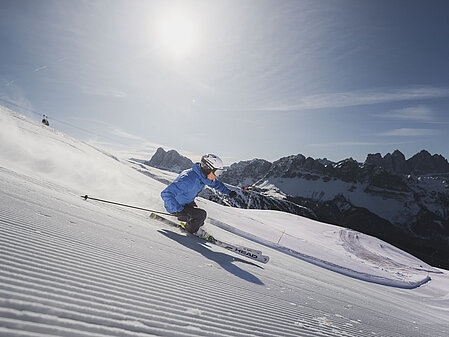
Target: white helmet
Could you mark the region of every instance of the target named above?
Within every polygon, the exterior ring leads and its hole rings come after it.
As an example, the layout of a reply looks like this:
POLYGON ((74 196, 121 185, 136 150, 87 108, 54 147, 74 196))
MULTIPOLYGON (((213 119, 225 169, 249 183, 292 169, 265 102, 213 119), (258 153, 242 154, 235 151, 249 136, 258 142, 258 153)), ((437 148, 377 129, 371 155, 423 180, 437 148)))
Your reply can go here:
POLYGON ((223 161, 217 156, 213 154, 206 154, 208 155, 204 155, 201 159, 201 168, 203 172, 206 176, 211 172, 217 177, 218 177, 222 174, 223 170, 223 161))

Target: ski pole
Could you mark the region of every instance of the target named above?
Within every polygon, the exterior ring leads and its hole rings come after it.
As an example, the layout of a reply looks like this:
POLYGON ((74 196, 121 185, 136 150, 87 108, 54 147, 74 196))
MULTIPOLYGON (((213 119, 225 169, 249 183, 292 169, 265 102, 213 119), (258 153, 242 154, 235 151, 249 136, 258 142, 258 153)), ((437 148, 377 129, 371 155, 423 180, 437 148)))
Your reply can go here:
POLYGON ((90 197, 87 195, 83 195, 85 196, 80 196, 85 200, 89 199, 92 200, 101 202, 126 207, 136 209, 144 211, 156 213, 165 215, 174 216, 173 214, 162 212, 144 208, 138 207, 120 203, 115 202, 101 199, 90 197))

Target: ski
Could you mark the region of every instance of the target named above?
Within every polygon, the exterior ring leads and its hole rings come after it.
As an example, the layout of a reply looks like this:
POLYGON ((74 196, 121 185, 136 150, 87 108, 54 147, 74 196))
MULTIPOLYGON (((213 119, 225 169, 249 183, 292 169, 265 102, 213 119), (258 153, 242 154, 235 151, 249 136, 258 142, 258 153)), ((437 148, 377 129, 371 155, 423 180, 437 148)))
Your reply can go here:
POLYGON ((256 250, 241 246, 230 244, 216 239, 212 237, 204 238, 188 233, 185 229, 182 223, 180 223, 170 220, 155 213, 151 213, 150 218, 160 221, 171 226, 176 227, 189 234, 200 238, 206 241, 238 254, 246 257, 266 264, 269 260, 269 256, 262 255, 261 251, 256 250))

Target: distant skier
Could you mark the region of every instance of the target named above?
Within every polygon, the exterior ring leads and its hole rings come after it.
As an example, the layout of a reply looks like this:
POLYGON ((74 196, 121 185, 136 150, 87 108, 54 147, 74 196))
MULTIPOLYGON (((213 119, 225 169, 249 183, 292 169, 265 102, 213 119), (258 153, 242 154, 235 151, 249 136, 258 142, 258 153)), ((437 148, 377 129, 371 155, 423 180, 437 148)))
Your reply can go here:
POLYGON ((228 195, 232 198, 236 197, 236 192, 229 189, 221 182, 216 178, 220 176, 223 171, 223 161, 217 156, 212 154, 208 154, 203 156, 200 163, 195 163, 192 168, 184 171, 165 189, 161 192, 161 196, 164 201, 164 205, 167 211, 175 216, 181 221, 186 223, 185 228, 187 231, 198 236, 208 239, 209 235, 199 227, 203 225, 207 215, 206 211, 197 207, 194 199, 203 189, 207 185, 223 193, 228 195))

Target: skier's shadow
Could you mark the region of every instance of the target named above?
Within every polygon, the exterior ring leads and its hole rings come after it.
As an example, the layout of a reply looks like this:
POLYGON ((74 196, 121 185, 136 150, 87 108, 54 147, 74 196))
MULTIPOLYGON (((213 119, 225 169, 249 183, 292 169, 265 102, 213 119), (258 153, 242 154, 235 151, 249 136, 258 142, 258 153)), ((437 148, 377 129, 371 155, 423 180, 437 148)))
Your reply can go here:
POLYGON ((196 251, 205 257, 218 263, 222 268, 236 276, 254 284, 263 285, 265 284, 258 278, 252 274, 234 264, 234 262, 239 262, 257 267, 263 269, 263 267, 249 261, 238 258, 226 253, 216 252, 208 248, 205 241, 200 241, 197 239, 171 231, 165 229, 161 230, 158 230, 159 233, 181 244, 186 247, 196 251))

